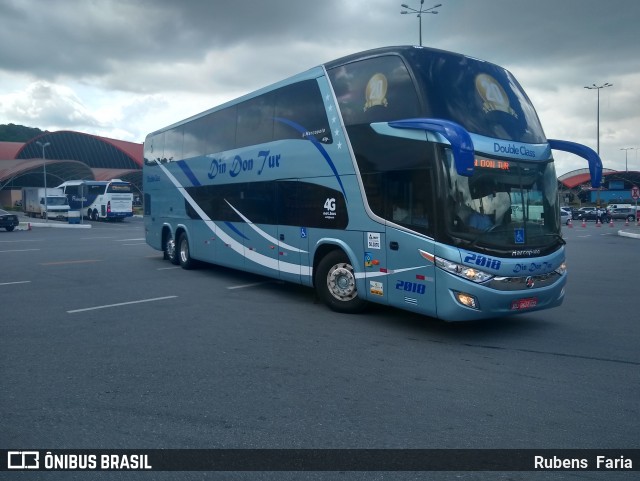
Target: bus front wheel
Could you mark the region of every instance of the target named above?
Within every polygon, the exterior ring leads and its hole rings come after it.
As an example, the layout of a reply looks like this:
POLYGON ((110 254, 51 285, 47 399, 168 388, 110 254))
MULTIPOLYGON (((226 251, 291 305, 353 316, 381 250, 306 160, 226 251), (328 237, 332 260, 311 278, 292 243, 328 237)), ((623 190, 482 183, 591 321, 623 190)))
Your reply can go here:
POLYGON ((319 263, 315 273, 315 285, 319 298, 329 306, 334 311, 346 313, 354 313, 359 312, 365 307, 366 302, 359 296, 356 285, 356 280, 353 268, 349 261, 348 257, 341 251, 335 250, 326 255, 319 263))
POLYGON ((186 233, 182 233, 179 237, 178 246, 178 253, 179 263, 182 268, 189 270, 195 267, 195 261, 191 258, 190 254, 189 243, 186 233))

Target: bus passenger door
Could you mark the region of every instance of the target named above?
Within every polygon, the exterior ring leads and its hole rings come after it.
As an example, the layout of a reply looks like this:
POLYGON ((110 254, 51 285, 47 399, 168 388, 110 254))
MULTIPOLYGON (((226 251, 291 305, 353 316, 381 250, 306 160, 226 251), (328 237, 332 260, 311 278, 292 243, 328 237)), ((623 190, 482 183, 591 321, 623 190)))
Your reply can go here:
POLYGON ((386 177, 385 216, 388 220, 386 240, 389 300, 389 304, 430 315, 436 315, 435 282, 435 264, 428 258, 434 254, 435 245, 433 235, 438 210, 435 206, 432 177, 430 169, 412 169, 389 172, 386 177))
POLYGON ((388 226, 387 231, 387 243, 388 295, 389 304, 415 311, 435 316, 436 312, 435 285, 435 265, 422 256, 421 251, 432 255, 434 251, 434 243, 423 237, 388 226))

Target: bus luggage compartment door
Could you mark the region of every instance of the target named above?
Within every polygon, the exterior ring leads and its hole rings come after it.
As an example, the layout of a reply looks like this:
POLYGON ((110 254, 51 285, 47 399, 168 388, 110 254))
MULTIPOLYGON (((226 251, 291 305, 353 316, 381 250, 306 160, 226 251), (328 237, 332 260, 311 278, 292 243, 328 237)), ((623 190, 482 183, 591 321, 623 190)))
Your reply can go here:
POLYGON ((287 281, 298 283, 302 282, 301 277, 302 265, 309 266, 308 240, 307 229, 296 226, 284 226, 280 225, 278 229, 279 242, 277 256, 278 254, 278 263, 281 279, 287 281))

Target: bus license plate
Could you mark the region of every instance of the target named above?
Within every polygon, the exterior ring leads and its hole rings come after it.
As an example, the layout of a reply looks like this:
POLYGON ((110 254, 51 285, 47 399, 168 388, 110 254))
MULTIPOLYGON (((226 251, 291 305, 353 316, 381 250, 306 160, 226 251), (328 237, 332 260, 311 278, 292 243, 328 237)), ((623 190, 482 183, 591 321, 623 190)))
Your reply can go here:
POLYGON ((534 297, 532 298, 525 298, 514 300, 511 305, 511 310, 516 310, 529 309, 535 307, 537 304, 538 299, 534 297))

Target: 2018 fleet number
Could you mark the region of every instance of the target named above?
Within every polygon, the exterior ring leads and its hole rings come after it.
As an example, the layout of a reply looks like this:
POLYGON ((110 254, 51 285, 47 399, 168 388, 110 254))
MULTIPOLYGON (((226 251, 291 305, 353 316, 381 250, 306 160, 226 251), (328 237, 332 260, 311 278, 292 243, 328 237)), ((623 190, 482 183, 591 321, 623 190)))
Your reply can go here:
POLYGON ((398 290, 403 290, 406 292, 411 292, 419 294, 425 294, 426 288, 424 284, 416 283, 402 280, 398 280, 395 287, 398 290))
POLYGON ((501 261, 490 257, 486 257, 482 255, 473 253, 469 253, 464 257, 464 262, 473 263, 478 266, 482 267, 486 267, 495 270, 499 270, 501 265, 501 261))

